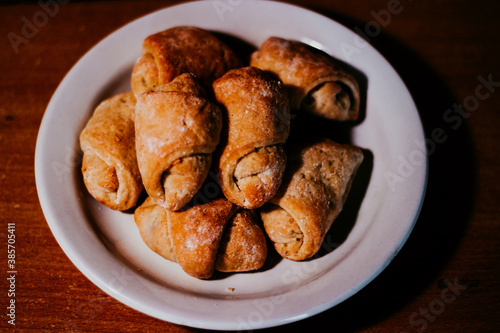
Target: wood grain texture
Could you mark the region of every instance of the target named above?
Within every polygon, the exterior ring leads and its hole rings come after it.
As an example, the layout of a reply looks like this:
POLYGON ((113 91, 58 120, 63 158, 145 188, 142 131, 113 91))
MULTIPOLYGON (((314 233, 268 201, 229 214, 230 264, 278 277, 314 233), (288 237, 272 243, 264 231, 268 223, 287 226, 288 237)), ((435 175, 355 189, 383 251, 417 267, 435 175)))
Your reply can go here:
MULTIPOLYGON (((470 112, 453 122, 444 120, 444 114, 455 105, 467 103, 475 93, 481 77, 500 82, 500 26, 498 1, 445 0, 436 2, 403 0, 313 1, 297 0, 292 2, 319 12, 355 30, 365 31, 379 24, 381 30, 368 36, 371 42, 393 65, 407 85, 420 111, 427 137, 431 138, 435 129, 441 129, 446 136, 442 143, 430 145, 429 183, 421 215, 407 243, 389 266, 368 286, 335 308, 299 322, 262 331, 273 332, 307 330, 326 327, 329 332, 492 332, 500 327, 500 212, 498 204, 500 196, 499 166, 500 162, 500 90, 498 86, 470 112), (398 2, 398 13, 384 18, 377 16, 398 2)), ((13 47, 8 38, 10 31, 20 35, 24 19, 31 19, 41 8, 36 1, 22 1, 22 5, 0 6, 0 214, 2 250, 0 276, 1 313, 0 330, 12 329, 5 315, 8 285, 6 267, 7 223, 16 222, 17 275, 16 288, 16 330, 87 332, 198 332, 202 331, 164 322, 135 311, 105 294, 80 273, 64 254, 49 230, 38 201, 34 175, 34 156, 37 132, 45 109, 59 82, 84 53, 110 33, 132 20, 179 1, 113 1, 71 2, 59 6, 58 12, 23 44, 13 47)))

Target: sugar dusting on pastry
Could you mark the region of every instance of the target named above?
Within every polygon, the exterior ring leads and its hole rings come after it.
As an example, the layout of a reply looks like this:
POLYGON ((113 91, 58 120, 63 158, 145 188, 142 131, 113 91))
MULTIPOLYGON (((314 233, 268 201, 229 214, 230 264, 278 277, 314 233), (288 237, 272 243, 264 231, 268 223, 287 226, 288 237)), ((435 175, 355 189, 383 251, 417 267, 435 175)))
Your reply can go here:
POLYGON ((255 209, 261 206, 275 194, 279 186, 286 163, 286 157, 284 151, 278 147, 288 139, 290 124, 290 113, 288 97, 280 81, 274 79, 259 69, 252 67, 243 67, 228 72, 214 82, 213 86, 216 99, 225 109, 227 129, 227 144, 222 149, 221 157, 219 161, 219 177, 224 195, 231 201, 241 206, 251 209, 255 209))
MULTIPOLYGON (((95 195, 96 199, 108 205, 112 200, 121 209, 135 205, 138 196, 144 187, 149 197, 134 211, 134 218, 144 241, 149 248, 167 259, 177 262, 187 274, 200 279, 210 278, 215 270, 223 272, 245 272, 261 269, 267 257, 266 233, 280 255, 291 260, 305 260, 316 253, 327 231, 342 208, 355 173, 363 158, 360 149, 354 146, 337 144, 327 139, 308 145, 292 148, 286 144, 290 130, 290 106, 333 120, 353 120, 358 116, 359 89, 354 78, 326 55, 314 52, 301 42, 271 37, 251 57, 250 66, 245 67, 228 47, 209 32, 195 27, 179 26, 151 35, 144 40, 142 57, 135 64, 131 80, 133 92, 103 102, 101 107, 121 110, 108 119, 98 115, 89 121, 91 130, 108 129, 111 133, 103 151, 95 146, 104 132, 89 139, 82 133, 81 142, 84 153, 82 168, 85 183, 91 193, 96 188, 105 195, 95 195), (225 197, 209 198, 201 204, 194 199, 207 176, 216 147, 216 153, 213 166, 218 171, 217 180, 225 197), (219 141, 222 132, 224 138, 222 146, 219 141)), ((227 287, 227 292, 234 292, 235 288, 227 287)))
POLYGON ((342 209, 353 178, 363 159, 362 151, 355 146, 338 144, 328 139, 324 139, 312 144, 299 146, 288 146, 290 167, 285 170, 284 180, 276 196, 271 200, 272 204, 267 206, 261 213, 265 228, 277 251, 283 256, 292 260, 302 260, 312 257, 318 251, 326 233, 342 209))

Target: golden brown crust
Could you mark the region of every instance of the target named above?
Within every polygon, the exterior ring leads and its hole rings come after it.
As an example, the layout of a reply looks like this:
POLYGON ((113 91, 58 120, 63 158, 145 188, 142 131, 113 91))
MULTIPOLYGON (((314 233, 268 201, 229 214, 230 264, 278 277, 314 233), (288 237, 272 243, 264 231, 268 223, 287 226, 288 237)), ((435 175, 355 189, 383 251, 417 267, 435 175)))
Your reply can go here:
POLYGON ((302 42, 286 40, 278 37, 270 37, 262 45, 260 49, 252 54, 250 64, 263 70, 272 72, 279 77, 287 88, 290 98, 290 105, 292 109, 305 109, 314 114, 334 120, 354 120, 358 118, 359 114, 360 97, 359 86, 353 76, 340 67, 339 62, 327 55, 319 52, 315 52, 312 48, 302 42))
POLYGON ((136 209, 134 213, 134 219, 144 242, 150 249, 170 261, 177 262, 177 259, 172 242, 172 238, 170 234, 168 220, 168 212, 160 206, 155 203, 150 197, 147 197, 143 204, 136 209))
POLYGON ((149 196, 134 212, 134 219, 144 242, 150 249, 168 260, 179 263, 183 270, 190 275, 203 280, 211 277, 215 269, 222 272, 243 272, 255 270, 261 268, 266 260, 267 252, 266 239, 263 231, 257 224, 257 214, 251 211, 241 209, 237 210, 237 206, 222 198, 189 207, 181 211, 175 212, 169 211, 156 204, 149 196))
POLYGON ((289 161, 282 184, 277 194, 261 211, 261 215, 265 229, 276 249, 283 257, 294 260, 303 260, 309 258, 317 253, 326 233, 342 209, 355 174, 363 158, 363 153, 357 146, 337 144, 328 138, 308 146, 292 147, 287 150, 289 161))
POLYGON ((100 202, 115 210, 126 210, 132 208, 136 203, 143 189, 136 156, 134 126, 134 111, 136 100, 133 93, 123 93, 108 99, 99 104, 80 135, 80 145, 83 152, 82 171, 85 184, 91 195, 100 202))
POLYGON ((170 226, 170 232, 172 235, 172 241, 179 263, 184 271, 188 274, 197 278, 204 279, 211 277, 214 271, 216 258, 225 225, 236 210, 236 206, 227 200, 222 198, 216 199, 204 204, 196 205, 185 210, 174 212, 169 212, 170 226))
MULTIPOLYGON (((260 210, 261 216, 264 222, 264 227, 269 238, 273 243, 278 252, 285 258, 291 258, 295 253, 299 253, 304 241, 304 234, 300 227, 292 216, 287 211, 276 205, 267 202, 260 210)), ((318 238, 322 236, 319 232, 318 238)))
POLYGON ((211 155, 218 143, 222 124, 221 112, 217 106, 203 97, 203 92, 191 75, 186 73, 181 75, 168 84, 158 87, 155 91, 143 93, 139 96, 136 108, 136 136, 137 156, 140 170, 146 191, 156 203, 169 210, 177 210, 190 201, 194 194, 198 191, 207 175, 211 164, 211 155))
POLYGON ((155 59, 151 53, 144 53, 134 66, 132 73, 131 79, 131 83, 132 91, 138 96, 144 92, 153 90, 160 85, 158 67, 156 63, 155 59))
POLYGON ((223 105, 226 115, 225 144, 222 148, 218 166, 219 170, 218 175, 224 195, 231 201, 243 207, 251 209, 258 208, 275 194, 281 181, 286 162, 286 155, 281 145, 285 142, 289 134, 290 124, 289 104, 287 95, 280 81, 272 79, 261 70, 251 67, 246 67, 230 71, 214 82, 213 87, 217 101, 223 105))
POLYGON ((267 252, 266 238, 263 231, 257 224, 257 215, 254 211, 239 209, 233 216, 226 227, 219 247, 215 269, 222 272, 245 272, 255 270, 261 268, 266 260, 267 252))
POLYGON ((198 79, 205 88, 210 88, 213 81, 229 70, 240 66, 240 61, 232 50, 214 35, 207 31, 196 27, 186 26, 179 26, 148 36, 143 43, 143 55, 134 67, 131 80, 133 92, 138 96, 141 92, 154 90, 157 86, 167 84, 176 77, 184 73, 191 73, 198 79))

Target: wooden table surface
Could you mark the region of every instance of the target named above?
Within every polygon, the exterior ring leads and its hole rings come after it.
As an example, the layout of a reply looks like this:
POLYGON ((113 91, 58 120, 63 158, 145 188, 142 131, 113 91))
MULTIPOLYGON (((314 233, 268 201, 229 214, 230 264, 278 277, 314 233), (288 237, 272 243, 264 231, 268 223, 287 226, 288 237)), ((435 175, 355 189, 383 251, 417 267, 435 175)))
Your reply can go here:
MULTIPOLYGON (((422 211, 415 228, 405 246, 389 266, 371 283, 361 291, 336 307, 310 318, 285 326, 264 330, 274 332, 315 328, 331 332, 497 332, 500 328, 500 209, 498 203, 500 196, 500 1, 447 0, 435 1, 389 0, 326 1, 293 1, 323 14, 355 30, 367 33, 370 43, 382 53, 400 74, 414 98, 423 121, 427 138, 432 138, 432 130, 443 129, 447 139, 439 143, 429 139, 429 172, 428 187, 422 211)), ((195 332, 199 330, 160 321, 126 306, 107 295, 86 278, 67 258, 52 235, 39 204, 34 177, 34 152, 39 126, 50 98, 64 76, 83 54, 107 35, 132 20, 158 9, 177 3, 177 1, 101 1, 83 2, 66 0, 51 8, 51 16, 43 15, 44 8, 35 1, 19 1, 20 5, 0 6, 0 210, 2 253, 0 257, 1 332, 13 328, 7 315, 10 299, 15 299, 15 327, 21 331, 142 332, 195 332), (15 224, 16 268, 15 295, 9 296, 8 251, 9 223, 15 224), (28 27, 35 22, 35 30, 28 27)))

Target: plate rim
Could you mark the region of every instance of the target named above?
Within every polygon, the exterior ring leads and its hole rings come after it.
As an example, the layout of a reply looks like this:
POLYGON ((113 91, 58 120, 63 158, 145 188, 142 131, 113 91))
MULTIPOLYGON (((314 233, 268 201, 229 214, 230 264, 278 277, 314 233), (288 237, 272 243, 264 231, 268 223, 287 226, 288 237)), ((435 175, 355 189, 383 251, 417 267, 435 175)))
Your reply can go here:
MULTIPOLYGON (((102 47, 103 43, 111 38, 124 28, 142 20, 146 20, 153 15, 157 15, 176 7, 196 6, 200 4, 207 5, 205 1, 192 1, 163 8, 142 16, 117 29, 102 39, 82 56, 65 75, 56 89, 47 106, 40 125, 35 151, 35 177, 37 191, 42 210, 51 231, 60 247, 73 264, 90 280, 102 290, 114 298, 136 310, 159 319, 193 327, 214 329, 235 330, 240 329, 231 322, 222 322, 215 320, 206 320, 199 321, 195 320, 179 321, 176 313, 170 314, 155 312, 153 308, 146 312, 139 302, 124 295, 119 290, 115 290, 109 286, 109 281, 105 281, 84 263, 81 253, 77 253, 68 242, 63 233, 57 226, 58 218, 55 211, 51 208, 53 204, 48 193, 49 187, 47 183, 48 179, 42 176, 46 171, 46 166, 43 162, 44 150, 42 144, 47 137, 47 132, 50 128, 50 114, 60 98, 61 90, 70 75, 75 72, 75 68, 82 65, 82 61, 98 47, 102 47)), ((330 303, 321 304, 302 313, 291 316, 266 320, 260 325, 249 327, 253 329, 271 327, 289 323, 309 317, 329 309, 350 297, 362 289, 380 274, 391 262, 407 241, 418 219, 424 201, 428 178, 428 160, 427 155, 423 167, 423 183, 419 202, 415 207, 412 221, 403 238, 396 247, 393 254, 375 271, 352 289, 345 292, 343 296, 330 303)), ((274 1, 254 0, 252 5, 259 3, 281 7, 287 7, 296 10, 305 11, 314 16, 321 17, 354 34, 351 30, 330 18, 306 8, 296 5, 274 1)), ((415 108, 420 121, 419 126, 424 137, 423 127, 418 111, 412 97, 403 81, 388 61, 372 45, 367 46, 387 63, 402 83, 415 108)))

